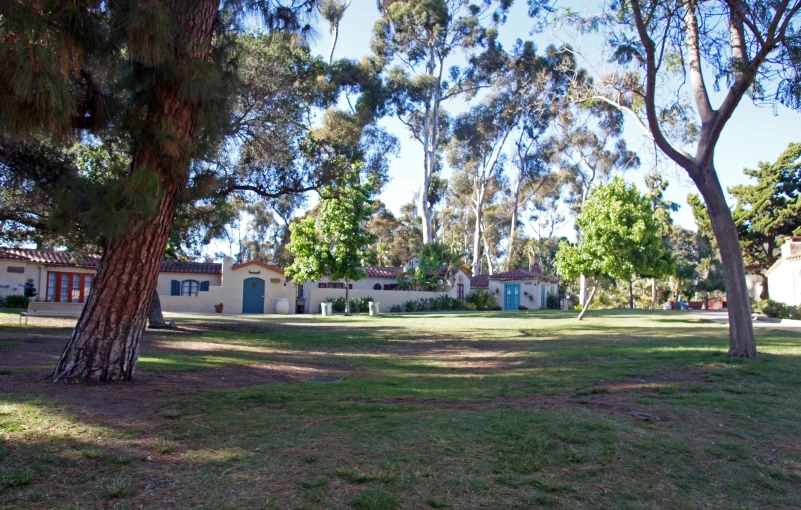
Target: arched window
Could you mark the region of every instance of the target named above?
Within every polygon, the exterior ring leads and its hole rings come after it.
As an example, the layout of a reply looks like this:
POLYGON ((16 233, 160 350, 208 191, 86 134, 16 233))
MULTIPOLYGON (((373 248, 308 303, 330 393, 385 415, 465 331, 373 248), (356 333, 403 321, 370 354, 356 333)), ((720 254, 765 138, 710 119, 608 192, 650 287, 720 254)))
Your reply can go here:
POLYGON ((377 283, 373 286, 373 290, 381 290, 381 284, 377 283))
POLYGON ((199 282, 194 280, 184 280, 181 284, 181 296, 198 296, 199 286, 199 282))

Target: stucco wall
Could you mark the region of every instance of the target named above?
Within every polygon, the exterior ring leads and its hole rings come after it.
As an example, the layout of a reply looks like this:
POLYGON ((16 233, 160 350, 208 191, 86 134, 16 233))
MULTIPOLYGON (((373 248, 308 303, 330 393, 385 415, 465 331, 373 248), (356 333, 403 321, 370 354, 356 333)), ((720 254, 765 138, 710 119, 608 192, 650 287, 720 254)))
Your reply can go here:
MULTIPOLYGON (((0 262, 0 297, 5 297, 9 295, 19 295, 24 293, 24 284, 28 278, 33 278, 36 283, 37 277, 33 276, 29 276, 29 272, 28 265, 23 261, 4 260, 0 262), (25 273, 8 273, 8 267, 21 267, 25 268, 25 273)), ((37 291, 39 290, 37 286, 37 291)))
POLYGON ((183 273, 160 273, 158 277, 157 286, 159 297, 170 296, 171 292, 171 284, 172 280, 176 280, 182 282, 186 280, 192 280, 200 282, 209 281, 210 288, 221 285, 221 275, 215 274, 183 273))
POLYGON ((790 305, 798 306, 801 305, 801 260, 782 260, 780 264, 772 271, 768 277, 768 286, 770 299, 790 305))
POLYGON ((511 281, 489 280, 488 289, 495 295, 497 306, 503 307, 504 303, 504 284, 520 284, 520 302, 519 304, 533 310, 541 308, 541 287, 544 285, 546 289, 546 296, 553 294, 558 294, 558 288, 555 284, 533 280, 515 280, 511 281))

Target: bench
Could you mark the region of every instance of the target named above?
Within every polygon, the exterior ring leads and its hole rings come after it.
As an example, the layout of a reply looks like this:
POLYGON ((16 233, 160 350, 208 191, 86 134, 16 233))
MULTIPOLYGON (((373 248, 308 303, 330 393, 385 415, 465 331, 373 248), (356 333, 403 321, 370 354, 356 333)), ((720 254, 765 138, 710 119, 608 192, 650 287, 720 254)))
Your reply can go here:
POLYGON ((22 318, 25 317, 25 324, 27 328, 29 317, 66 318, 79 318, 83 308, 83 304, 79 303, 34 302, 30 302, 25 312, 20 313, 19 323, 22 324, 22 318))

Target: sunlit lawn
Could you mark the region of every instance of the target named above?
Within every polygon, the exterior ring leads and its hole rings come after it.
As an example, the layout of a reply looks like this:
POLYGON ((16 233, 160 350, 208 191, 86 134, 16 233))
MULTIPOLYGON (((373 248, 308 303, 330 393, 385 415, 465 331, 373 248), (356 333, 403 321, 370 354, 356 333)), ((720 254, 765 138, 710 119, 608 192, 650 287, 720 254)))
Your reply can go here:
MULTIPOLYGON (((10 390, 0 396, 0 508, 550 508, 796 508, 801 506, 801 334, 758 329, 760 360, 748 361, 726 359, 727 329, 678 312, 594 311, 580 324, 569 312, 488 313, 368 317, 228 318, 177 315, 178 326, 200 329, 188 334, 149 333, 137 370, 142 381, 99 388, 78 386, 51 391, 41 380, 41 361, 0 371, 0 392, 12 378, 28 378, 25 392, 10 390), (80 404, 98 394, 113 401, 115 393, 144 401, 142 410, 96 413, 80 404), (306 375, 343 379, 335 383, 301 382, 306 375), (236 386, 218 390, 222 377, 242 379, 236 386), (186 371, 193 371, 192 386, 176 389, 186 371)), ((42 322, 20 329, 14 315, 0 314, 0 359, 46 336, 69 337, 68 321, 42 322)))

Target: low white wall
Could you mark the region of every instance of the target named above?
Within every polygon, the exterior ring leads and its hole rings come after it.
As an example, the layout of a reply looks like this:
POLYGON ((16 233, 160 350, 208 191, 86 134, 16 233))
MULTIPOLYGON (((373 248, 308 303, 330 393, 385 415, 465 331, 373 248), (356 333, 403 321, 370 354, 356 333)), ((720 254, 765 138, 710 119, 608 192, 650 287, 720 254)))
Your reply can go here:
POLYGON ((801 305, 801 261, 782 260, 778 267, 773 270, 768 277, 768 281, 769 299, 791 305, 797 306, 801 305))
MULTIPOLYGON (((401 305, 408 301, 423 298, 429 298, 436 297, 446 294, 451 294, 447 292, 409 291, 394 290, 396 291, 361 290, 352 289, 349 293, 350 299, 357 299, 371 297, 380 304, 380 309, 382 313, 387 313, 392 305, 401 305)), ((310 295, 307 299, 307 313, 320 313, 320 304, 325 302, 330 298, 345 297, 345 289, 318 289, 316 288, 311 290, 310 295)))

